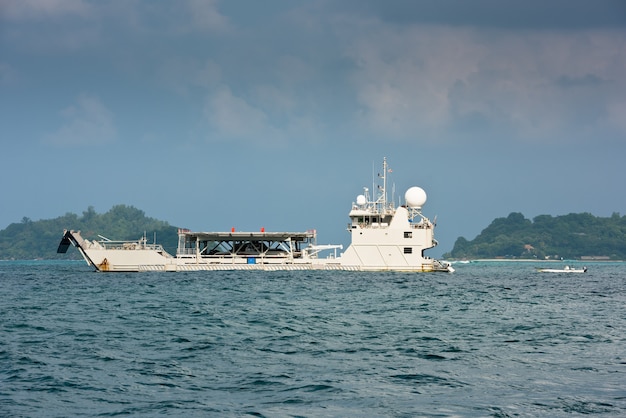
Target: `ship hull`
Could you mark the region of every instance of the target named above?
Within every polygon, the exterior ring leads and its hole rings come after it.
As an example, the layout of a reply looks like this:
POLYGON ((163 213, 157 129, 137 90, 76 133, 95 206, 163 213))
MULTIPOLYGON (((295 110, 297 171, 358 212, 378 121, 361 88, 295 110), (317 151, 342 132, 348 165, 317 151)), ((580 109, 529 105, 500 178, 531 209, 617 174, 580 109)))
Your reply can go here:
POLYGON ((150 251, 135 251, 130 254, 124 250, 84 250, 85 261, 97 271, 106 272, 166 272, 242 270, 251 271, 286 271, 309 270, 381 272, 436 272, 440 271, 449 272, 452 267, 429 262, 417 266, 403 265, 366 265, 344 264, 339 259, 287 260, 278 259, 270 260, 251 257, 215 260, 169 257, 150 251))

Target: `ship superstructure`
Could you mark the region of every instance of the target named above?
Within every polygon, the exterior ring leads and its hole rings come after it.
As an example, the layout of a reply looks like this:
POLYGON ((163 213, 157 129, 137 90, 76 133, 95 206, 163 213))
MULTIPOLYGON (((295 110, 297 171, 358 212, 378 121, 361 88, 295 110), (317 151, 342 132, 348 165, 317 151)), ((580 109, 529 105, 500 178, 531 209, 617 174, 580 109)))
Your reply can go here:
POLYGON ((421 187, 410 187, 405 194, 405 204, 396 208, 387 195, 387 176, 391 172, 384 158, 382 172, 377 175, 383 184, 374 185, 378 192, 376 198, 371 197, 369 189, 364 187, 364 193, 358 196, 349 214, 350 222, 348 229, 351 234, 351 244, 341 258, 342 265, 359 265, 362 270, 425 271, 451 271, 450 265, 426 256, 423 251, 437 246, 437 242, 434 238, 434 224, 422 214, 421 210, 426 200, 426 194, 421 187))

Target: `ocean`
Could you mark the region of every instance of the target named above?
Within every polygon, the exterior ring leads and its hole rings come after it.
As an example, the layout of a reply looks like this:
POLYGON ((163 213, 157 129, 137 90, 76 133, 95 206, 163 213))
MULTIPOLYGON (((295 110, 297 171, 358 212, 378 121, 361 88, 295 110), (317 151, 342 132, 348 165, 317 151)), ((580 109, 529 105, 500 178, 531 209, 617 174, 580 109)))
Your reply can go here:
POLYGON ((534 268, 542 263, 482 262, 455 265, 456 273, 254 272, 126 273, 94 273, 84 262, 64 261, 0 262, 0 417, 182 416, 197 417, 518 417, 626 416, 626 263, 588 263, 587 274, 539 274, 534 268))

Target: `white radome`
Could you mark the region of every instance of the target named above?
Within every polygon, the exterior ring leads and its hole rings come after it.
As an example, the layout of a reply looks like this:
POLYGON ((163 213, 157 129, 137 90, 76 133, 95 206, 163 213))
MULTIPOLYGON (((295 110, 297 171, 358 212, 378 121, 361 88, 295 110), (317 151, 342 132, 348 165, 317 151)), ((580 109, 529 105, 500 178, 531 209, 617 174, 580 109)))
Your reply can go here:
POLYGON ((408 207, 418 209, 422 207, 427 201, 427 196, 425 191, 419 187, 415 186, 408 189, 405 194, 405 200, 408 207))
POLYGON ((366 204, 367 203, 366 199, 364 195, 358 195, 356 199, 356 201, 357 205, 362 206, 366 204))

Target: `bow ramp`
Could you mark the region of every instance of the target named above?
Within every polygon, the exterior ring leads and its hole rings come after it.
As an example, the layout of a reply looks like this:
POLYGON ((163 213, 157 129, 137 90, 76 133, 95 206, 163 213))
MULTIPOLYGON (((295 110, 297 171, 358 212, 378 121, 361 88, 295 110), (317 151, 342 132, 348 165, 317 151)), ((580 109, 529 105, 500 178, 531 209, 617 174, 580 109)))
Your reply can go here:
POLYGON ((57 249, 57 253, 66 253, 70 245, 73 245, 80 249, 81 245, 84 240, 80 235, 80 231, 65 230, 62 238, 57 249))

